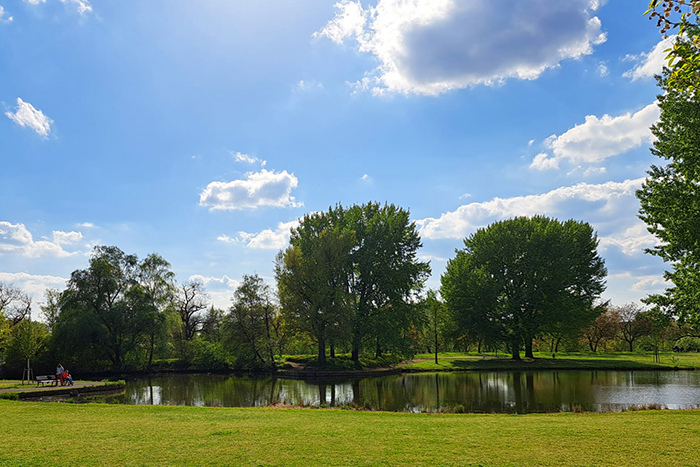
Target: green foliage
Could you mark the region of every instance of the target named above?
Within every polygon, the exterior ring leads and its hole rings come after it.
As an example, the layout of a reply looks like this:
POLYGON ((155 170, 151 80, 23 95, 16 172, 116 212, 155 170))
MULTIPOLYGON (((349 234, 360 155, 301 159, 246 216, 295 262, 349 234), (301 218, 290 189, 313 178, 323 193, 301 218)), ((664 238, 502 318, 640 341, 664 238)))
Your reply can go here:
POLYGON ((140 347, 156 327, 158 307, 147 287, 139 281, 140 268, 136 255, 128 255, 116 247, 97 246, 90 260, 88 269, 74 271, 68 283, 68 287, 61 295, 59 303, 61 310, 56 322, 53 341, 59 357, 68 358, 67 363, 76 364, 80 370, 96 370, 104 368, 107 361, 113 369, 121 370, 128 367, 127 362, 133 364, 135 356, 128 354, 141 351, 140 347))
POLYGON ((700 332, 700 231, 700 120, 700 100, 697 83, 700 76, 700 45, 697 25, 683 21, 686 35, 678 37, 672 54, 680 59, 669 69, 665 69, 658 82, 662 92, 658 97, 661 114, 659 121, 651 128, 656 139, 650 152, 664 161, 663 165, 652 165, 648 173, 648 178, 637 194, 641 204, 640 217, 648 226, 648 230, 658 238, 661 243, 647 252, 661 258, 672 267, 664 276, 673 284, 664 293, 649 297, 646 302, 656 305, 668 314, 679 317, 679 324, 694 332, 700 332))
POLYGON ((518 358, 521 345, 529 346, 535 337, 548 333, 571 334, 591 323, 598 316, 593 311, 593 303, 604 289, 605 266, 597 251, 597 237, 589 224, 570 220, 563 223, 553 219, 537 216, 532 218, 520 217, 495 223, 484 229, 480 229, 464 241, 465 249, 457 251, 456 257, 449 262, 442 278, 441 294, 457 330, 462 335, 472 334, 487 342, 504 342, 511 348, 514 358, 518 358))
POLYGON ((694 337, 685 336, 674 343, 674 348, 678 348, 679 352, 700 352, 700 338, 694 337))
POLYGON ((277 308, 274 304, 270 288, 261 277, 257 275, 244 275, 241 284, 234 293, 233 304, 228 314, 225 318, 226 328, 230 336, 229 344, 239 361, 246 362, 253 366, 262 367, 275 367, 275 351, 277 347, 277 338, 275 322, 280 319, 277 308))
POLYGON ((393 205, 367 204, 345 208, 340 205, 326 212, 307 215, 292 233, 289 247, 278 256, 276 270, 280 299, 286 323, 293 329, 309 334, 317 342, 319 362, 323 363, 327 344, 339 347, 348 344, 352 349, 352 357, 357 362, 363 345, 371 348, 378 355, 386 351, 406 355, 412 352, 411 330, 421 322, 420 309, 415 305, 417 296, 429 273, 429 265, 416 259, 417 250, 421 245, 415 224, 409 221, 409 212, 393 205))

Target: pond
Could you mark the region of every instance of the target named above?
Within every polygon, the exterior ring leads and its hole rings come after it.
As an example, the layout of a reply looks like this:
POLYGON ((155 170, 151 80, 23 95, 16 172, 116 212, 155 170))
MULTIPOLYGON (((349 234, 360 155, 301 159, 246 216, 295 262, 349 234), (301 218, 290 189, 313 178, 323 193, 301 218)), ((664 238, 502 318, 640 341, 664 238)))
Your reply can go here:
POLYGON ((451 411, 457 406, 467 412, 520 413, 574 411, 617 411, 635 407, 657 405, 671 409, 700 407, 700 372, 683 371, 533 371, 529 372, 470 372, 409 374, 346 380, 301 380, 267 377, 191 374, 146 377, 127 381, 124 394, 117 396, 115 402, 130 404, 245 407, 254 407, 281 404, 308 406, 338 406, 349 405, 374 410, 421 412, 451 411))

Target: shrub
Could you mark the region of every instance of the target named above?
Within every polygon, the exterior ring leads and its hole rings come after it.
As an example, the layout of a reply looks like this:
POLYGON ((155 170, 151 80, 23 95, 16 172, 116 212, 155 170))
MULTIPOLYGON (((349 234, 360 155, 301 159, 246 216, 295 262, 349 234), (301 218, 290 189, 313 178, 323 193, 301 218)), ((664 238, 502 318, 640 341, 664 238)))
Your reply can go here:
POLYGON ((682 352, 700 352, 700 338, 694 337, 683 337, 677 341, 674 345, 674 350, 682 352))

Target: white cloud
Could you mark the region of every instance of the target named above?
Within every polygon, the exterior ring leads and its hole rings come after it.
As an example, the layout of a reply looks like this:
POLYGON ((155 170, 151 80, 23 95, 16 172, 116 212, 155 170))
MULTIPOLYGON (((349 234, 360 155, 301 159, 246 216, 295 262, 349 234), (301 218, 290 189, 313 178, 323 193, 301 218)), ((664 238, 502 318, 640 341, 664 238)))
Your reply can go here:
POLYGON ((532 168, 538 170, 543 170, 558 169, 558 160, 546 153, 540 153, 535 156, 530 166, 532 168))
POLYGON ((609 71, 607 66, 604 62, 600 62, 596 70, 600 77, 605 77, 609 75, 609 71))
POLYGON ((323 90, 323 83, 319 82, 315 80, 306 81, 301 79, 297 84, 294 89, 297 92, 310 92, 316 90, 323 90))
POLYGON ((546 70, 558 66, 564 59, 576 59, 593 52, 593 46, 606 41, 599 19, 591 14, 602 3, 595 0, 569 0, 565 2, 552 2, 548 0, 531 0, 527 2, 513 2, 509 0, 377 0, 375 7, 363 8, 361 1, 342 0, 335 4, 337 15, 313 36, 325 36, 338 44, 353 39, 360 52, 371 53, 380 65, 354 85, 356 90, 371 88, 376 93, 391 92, 435 95, 451 90, 481 84, 495 84, 509 78, 535 79, 546 70))
POLYGON ((225 275, 221 277, 216 277, 197 275, 191 275, 189 278, 190 281, 199 281, 203 283, 207 289, 206 293, 212 304, 216 307, 222 309, 227 309, 230 305, 233 292, 240 284, 240 282, 225 275))
POLYGON ((224 274, 221 278, 215 277, 209 277, 196 274, 189 276, 188 281, 198 281, 203 283, 205 287, 215 286, 224 286, 229 288, 234 289, 240 285, 239 281, 232 279, 228 276, 224 274))
POLYGON ((79 227, 88 228, 93 228, 96 226, 92 223, 88 222, 83 222, 85 223, 80 223, 76 225, 79 227))
POLYGON ((552 154, 543 153, 536 155, 530 166, 532 169, 543 170, 557 168, 561 160, 567 160, 574 165, 599 163, 606 159, 626 152, 647 143, 651 143, 653 137, 649 129, 659 118, 660 112, 656 101, 635 113, 627 113, 623 115, 614 117, 606 114, 599 118, 592 115, 586 116, 584 123, 577 125, 560 135, 552 135, 545 141, 545 145, 551 150, 552 154))
POLYGON ((34 258, 45 256, 65 257, 77 254, 76 252, 69 252, 63 249, 62 244, 68 239, 74 240, 77 234, 82 238, 81 232, 69 232, 69 233, 54 231, 54 241, 34 241, 33 236, 23 224, 14 224, 4 221, 0 221, 0 255, 7 254, 15 254, 27 257, 34 258))
POLYGON ((53 243, 59 245, 63 245, 74 244, 78 242, 84 238, 81 232, 71 231, 72 232, 53 231, 53 243))
POLYGON ((459 199, 467 199, 472 197, 473 196, 469 193, 465 193, 460 196, 459 195, 459 199))
POLYGON ((92 7, 89 0, 60 0, 64 4, 71 4, 76 6, 79 14, 83 15, 92 11, 92 7))
POLYGON ((644 178, 619 182, 608 182, 600 184, 581 183, 571 186, 561 187, 546 193, 508 198, 497 198, 484 202, 475 202, 460 206, 457 210, 444 213, 438 218, 427 218, 416 221, 420 228, 421 236, 428 239, 464 238, 478 228, 483 227, 494 221, 519 216, 545 215, 569 217, 568 212, 576 212, 576 218, 589 220, 598 228, 603 228, 607 231, 615 231, 620 218, 620 212, 637 211, 632 207, 636 204, 635 191, 640 188, 644 178))
POLYGON ((299 225, 299 220, 287 222, 280 222, 275 230, 267 229, 257 233, 239 232, 237 238, 232 238, 227 235, 220 235, 217 240, 227 243, 238 243, 242 244, 248 248, 257 249, 279 250, 283 248, 287 245, 289 238, 291 234, 291 230, 299 225))
POLYGON ((230 153, 234 156, 236 162, 241 162, 251 164, 255 164, 259 163, 261 167, 265 166, 268 161, 260 159, 259 158, 238 152, 234 153, 230 153))
POLYGON ((62 277, 49 275, 35 275, 22 272, 18 273, 0 272, 0 282, 8 283, 13 285, 28 293, 32 296, 32 306, 33 318, 38 318, 40 310, 39 305, 43 298, 46 288, 53 288, 61 290, 65 288, 68 279, 62 277))
POLYGON ((26 3, 28 3, 32 5, 37 5, 42 3, 46 3, 46 0, 22 0, 26 3))
POLYGON ((371 177, 367 174, 364 174, 361 178, 362 181, 366 181, 367 182, 371 181, 371 177))
POLYGON ((637 56, 633 55, 628 55, 622 60, 627 61, 636 61, 637 65, 623 74, 623 76, 629 78, 633 81, 644 79, 652 78, 656 75, 661 73, 664 67, 667 63, 666 57, 668 54, 667 49, 671 48, 676 39, 675 35, 662 40, 652 48, 649 52, 641 54, 637 56))
POLYGON ((14 20, 13 16, 8 16, 8 14, 6 10, 0 4, 0 23, 10 23, 14 20))
POLYGON ((645 224, 639 221, 636 224, 626 229, 622 232, 604 237, 600 238, 600 246, 605 249, 609 249, 611 246, 619 248, 625 254, 631 256, 644 254, 644 249, 652 247, 658 243, 658 239, 648 232, 645 224))
POLYGON ((213 210, 234 210, 253 209, 264 206, 283 207, 296 207, 303 206, 303 203, 298 202, 291 195, 291 191, 298 186, 298 179, 287 171, 277 172, 263 169, 259 172, 247 172, 244 180, 236 180, 229 182, 212 182, 201 192, 199 204, 213 210))
POLYGON ((532 146, 534 144, 535 140, 536 139, 532 139, 528 141, 528 146, 532 146))
POLYGON ((15 112, 7 111, 5 115, 20 126, 25 127, 29 127, 42 137, 47 138, 51 128, 53 121, 49 118, 41 111, 36 109, 29 102, 24 102, 21 98, 17 98, 17 104, 15 112))

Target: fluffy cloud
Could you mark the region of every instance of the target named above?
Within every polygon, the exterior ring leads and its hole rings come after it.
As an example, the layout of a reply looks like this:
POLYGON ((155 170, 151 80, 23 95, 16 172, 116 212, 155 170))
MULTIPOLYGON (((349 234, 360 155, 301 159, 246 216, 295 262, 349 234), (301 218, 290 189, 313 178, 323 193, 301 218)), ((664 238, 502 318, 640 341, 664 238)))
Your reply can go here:
POLYGON ((17 98, 17 104, 15 112, 7 111, 5 115, 20 126, 30 128, 42 137, 47 138, 51 128, 53 121, 49 118, 41 111, 36 109, 29 102, 24 102, 21 98, 17 98))
MULTIPOLYGON (((484 202, 475 202, 460 206, 457 210, 443 214, 438 218, 428 218, 416 221, 422 236, 427 239, 464 238, 478 228, 483 227, 494 221, 519 216, 530 216, 538 214, 568 218, 570 212, 576 212, 576 218, 590 220, 597 229, 604 231, 604 235, 616 235, 618 245, 623 246, 623 252, 636 252, 632 245, 632 238, 636 231, 627 234, 618 232, 621 227, 627 230, 628 226, 621 226, 621 212, 636 212, 636 204, 635 191, 640 188, 644 178, 619 182, 608 182, 600 184, 581 183, 571 186, 557 188, 547 193, 509 198, 497 198, 484 202)), ((607 244, 612 245, 617 244, 611 239, 607 244)))
POLYGON ((229 182, 212 182, 201 192, 199 204, 213 210, 233 210, 254 209, 262 206, 285 207, 296 207, 304 205, 296 201, 291 195, 291 191, 298 186, 298 179, 287 171, 277 172, 263 169, 259 172, 247 172, 244 180, 236 180, 229 182))
POLYGON ((0 281, 11 284, 30 294, 32 298, 32 312, 35 319, 39 317, 40 309, 40 304, 43 298, 45 289, 52 288, 61 290, 65 288, 68 279, 62 277, 47 275, 34 275, 26 273, 16 273, 0 272, 0 281))
POLYGON ((255 164, 259 163, 262 168, 266 165, 267 161, 260 159, 259 158, 238 152, 234 153, 232 152, 236 162, 241 162, 251 164, 255 164))
POLYGON ((667 63, 665 50, 669 49, 675 41, 676 37, 675 35, 662 40, 647 53, 643 53, 637 56, 629 55, 624 59, 638 62, 633 68, 625 72, 623 76, 629 78, 633 81, 644 79, 652 78, 656 75, 661 73, 664 67, 667 63))
POLYGON ((291 234, 291 230, 299 225, 299 220, 287 222, 280 222, 275 230, 267 229, 257 233, 239 232, 237 237, 233 238, 226 235, 218 236, 217 240, 227 243, 237 243, 242 244, 248 248, 257 249, 279 250, 283 248, 287 245, 289 238, 291 234))
POLYGON ((658 239, 648 232, 645 224, 640 221, 621 232, 604 237, 600 239, 600 247, 608 250, 611 246, 619 248, 624 254, 632 256, 644 253, 644 249, 652 247, 658 243, 658 239))
POLYGON ((529 167, 539 170, 558 168, 560 160, 566 160, 575 165, 599 163, 608 158, 618 155, 652 141, 652 135, 649 129, 659 118, 660 112, 656 101, 633 114, 629 113, 615 117, 605 114, 601 118, 591 115, 585 117, 585 122, 572 128, 560 135, 553 135, 545 141, 545 145, 551 150, 551 154, 545 153, 537 154, 529 167))
POLYGON ((4 6, 0 6, 0 23, 9 23, 13 21, 13 16, 9 16, 7 12, 3 7, 4 6))
POLYGON ((53 231, 53 243, 60 245, 65 245, 74 244, 78 242, 84 238, 81 232, 71 231, 72 232, 53 231))
POLYGON ((216 277, 197 275, 188 276, 190 281, 201 281, 207 289, 206 294, 214 306, 221 309, 227 309, 230 305, 233 292, 240 284, 240 282, 225 275, 221 277, 216 277))
POLYGON ((356 84, 359 89, 371 88, 375 93, 392 92, 436 95, 454 89, 459 89, 474 85, 497 83, 508 78, 535 79, 547 69, 558 66, 563 60, 579 58, 592 53, 593 46, 606 41, 599 19, 591 14, 602 3, 596 0, 571 0, 564 2, 533 0, 526 2, 513 2, 509 0, 377 0, 376 6, 364 8, 361 1, 342 0, 335 4, 337 15, 313 36, 324 36, 339 44, 352 38, 360 51, 372 54, 379 63, 379 67, 356 84))
POLYGON ((0 221, 0 255, 7 254, 15 254, 32 258, 36 258, 44 256, 66 257, 76 254, 75 252, 69 252, 63 249, 62 245, 75 243, 83 238, 81 232, 67 232, 53 231, 54 240, 50 241, 42 240, 38 241, 34 241, 33 236, 25 226, 24 224, 14 224, 4 221, 0 221))

